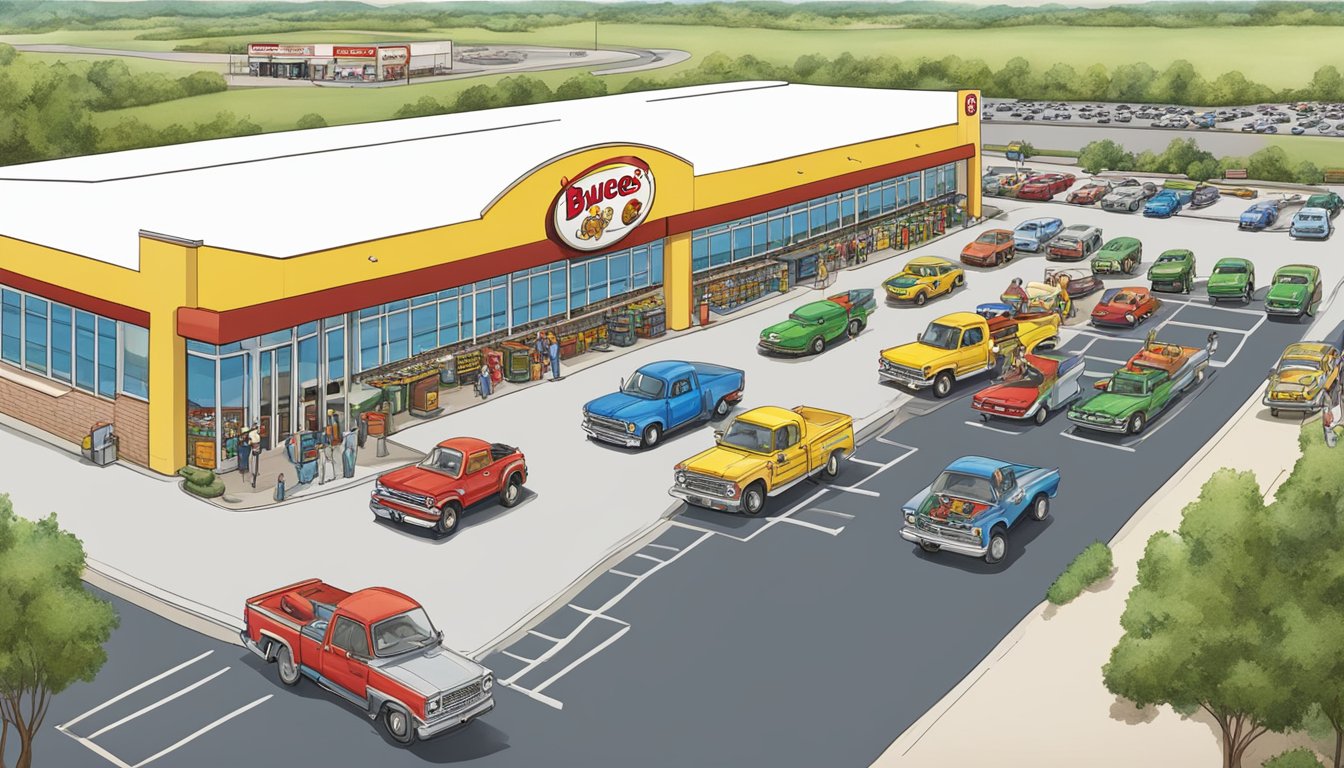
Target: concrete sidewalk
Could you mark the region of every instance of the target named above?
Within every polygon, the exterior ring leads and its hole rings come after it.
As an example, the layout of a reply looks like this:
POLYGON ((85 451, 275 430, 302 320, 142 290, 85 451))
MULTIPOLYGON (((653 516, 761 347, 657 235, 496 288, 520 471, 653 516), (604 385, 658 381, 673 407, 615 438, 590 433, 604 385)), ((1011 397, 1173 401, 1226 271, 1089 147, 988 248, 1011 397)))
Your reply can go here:
MULTIPOLYGON (((994 764, 1005 768, 1074 765, 1129 767, 1146 765, 1215 766, 1222 760, 1218 725, 1202 712, 1186 719, 1165 706, 1140 710, 1105 690, 1100 671, 1123 632, 1118 622, 1137 577, 1137 565, 1152 533, 1178 528, 1183 508, 1198 497, 1203 483, 1220 467, 1253 471, 1268 500, 1300 456, 1297 441, 1302 424, 1320 417, 1272 418, 1255 393, 1207 446, 1145 503, 1111 542, 1116 566, 1113 575, 1060 608, 1042 603, 939 703, 903 733, 873 765, 877 768, 936 768, 980 764, 993 744, 994 764), (968 738, 967 723, 974 723, 974 738, 968 738)), ((1303 734, 1261 736, 1243 758, 1243 765, 1254 766, 1287 749, 1307 745, 1329 755, 1330 745, 1314 744, 1303 734)), ((1344 321, 1344 303, 1335 299, 1304 338, 1320 338, 1344 321)))

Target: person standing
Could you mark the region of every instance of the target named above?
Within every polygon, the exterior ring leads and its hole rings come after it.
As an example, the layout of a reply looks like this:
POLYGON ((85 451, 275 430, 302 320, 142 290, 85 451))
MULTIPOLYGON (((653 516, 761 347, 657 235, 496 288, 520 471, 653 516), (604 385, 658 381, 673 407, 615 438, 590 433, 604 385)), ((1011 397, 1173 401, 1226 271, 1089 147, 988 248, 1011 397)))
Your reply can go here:
POLYGON ((344 478, 353 478, 355 474, 355 470, 359 437, 358 429, 352 428, 344 435, 342 442, 342 469, 344 478))
POLYGON ((322 436, 321 455, 322 462, 320 470, 319 485, 325 484, 328 480, 334 481, 336 477, 333 442, 329 433, 324 432, 322 436))
POLYGON ((250 469, 251 473, 250 483, 252 488, 255 489, 259 473, 262 451, 261 437, 259 431, 255 425, 249 436, 249 441, 251 453, 250 469))
POLYGON ((545 331, 538 331, 535 345, 535 349, 537 356, 537 360, 546 361, 545 365, 549 368, 549 344, 545 331))
POLYGON ((237 456, 238 471, 241 477, 246 481, 250 478, 250 469, 251 449, 250 436, 248 432, 244 432, 239 438, 236 452, 237 456))
POLYGON ((284 474, 282 473, 278 475, 273 497, 276 502, 284 501, 286 495, 284 474))
POLYGON ((828 276, 828 271, 824 256, 818 256, 817 281, 817 287, 823 289, 826 287, 828 276))
POLYGON ((562 377, 560 373, 560 349, 556 335, 552 332, 549 336, 549 347, 548 352, 551 365, 551 381, 559 381, 562 377))

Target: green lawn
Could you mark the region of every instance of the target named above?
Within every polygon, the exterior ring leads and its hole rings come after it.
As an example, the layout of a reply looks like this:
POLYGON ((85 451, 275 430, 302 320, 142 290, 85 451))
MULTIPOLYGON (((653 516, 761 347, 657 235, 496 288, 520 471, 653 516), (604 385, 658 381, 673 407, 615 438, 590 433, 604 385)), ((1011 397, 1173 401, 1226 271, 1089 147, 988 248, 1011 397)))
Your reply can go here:
POLYGON ((1281 146, 1293 161, 1309 161, 1321 168, 1344 168, 1344 138, 1334 138, 1295 136, 1267 136, 1268 144, 1281 146))
POLYGON ((59 53, 24 53, 25 59, 51 64, 62 62, 69 64, 88 64, 113 58, 124 63, 133 74, 148 72, 160 72, 171 77, 181 77, 190 75, 198 71, 213 71, 223 74, 227 73, 227 64, 223 63, 218 64, 170 61, 123 56, 113 57, 98 55, 59 53))

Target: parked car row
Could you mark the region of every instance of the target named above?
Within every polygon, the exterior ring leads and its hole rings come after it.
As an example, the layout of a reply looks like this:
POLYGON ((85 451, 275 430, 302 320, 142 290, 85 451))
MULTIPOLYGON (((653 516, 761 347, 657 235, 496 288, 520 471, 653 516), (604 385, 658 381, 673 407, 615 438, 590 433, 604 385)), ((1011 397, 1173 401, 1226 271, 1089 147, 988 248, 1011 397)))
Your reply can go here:
POLYGON ((1274 134, 1284 130, 1298 136, 1312 131, 1323 136, 1344 136, 1344 105, 1318 102, 1301 102, 1290 104, 1264 104, 1255 106, 1201 110, 1192 107, 1169 105, 1088 104, 1055 102, 1034 102, 1024 101, 988 103, 982 113, 983 120, 1007 119, 1011 120, 1061 122, 1079 120, 1101 125, 1112 124, 1145 124, 1149 127, 1175 130, 1212 129, 1224 124, 1244 121, 1239 125, 1240 131, 1274 134))

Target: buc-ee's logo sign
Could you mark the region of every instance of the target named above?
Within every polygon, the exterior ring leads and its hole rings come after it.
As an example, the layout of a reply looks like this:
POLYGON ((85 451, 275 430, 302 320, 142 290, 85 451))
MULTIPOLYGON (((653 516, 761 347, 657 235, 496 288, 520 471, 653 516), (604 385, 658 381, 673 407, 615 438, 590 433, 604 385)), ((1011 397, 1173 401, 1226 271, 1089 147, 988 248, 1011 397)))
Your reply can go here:
POLYGON ((978 110, 978 98, 976 94, 967 94, 964 99, 964 111, 966 116, 975 116, 978 110))
POLYGON ((619 242, 646 219, 654 201, 655 189, 654 177, 646 163, 632 156, 604 161, 589 168, 572 180, 562 180, 562 189, 552 205, 550 228, 555 236, 567 246, 580 251, 594 251, 609 247, 619 242))

